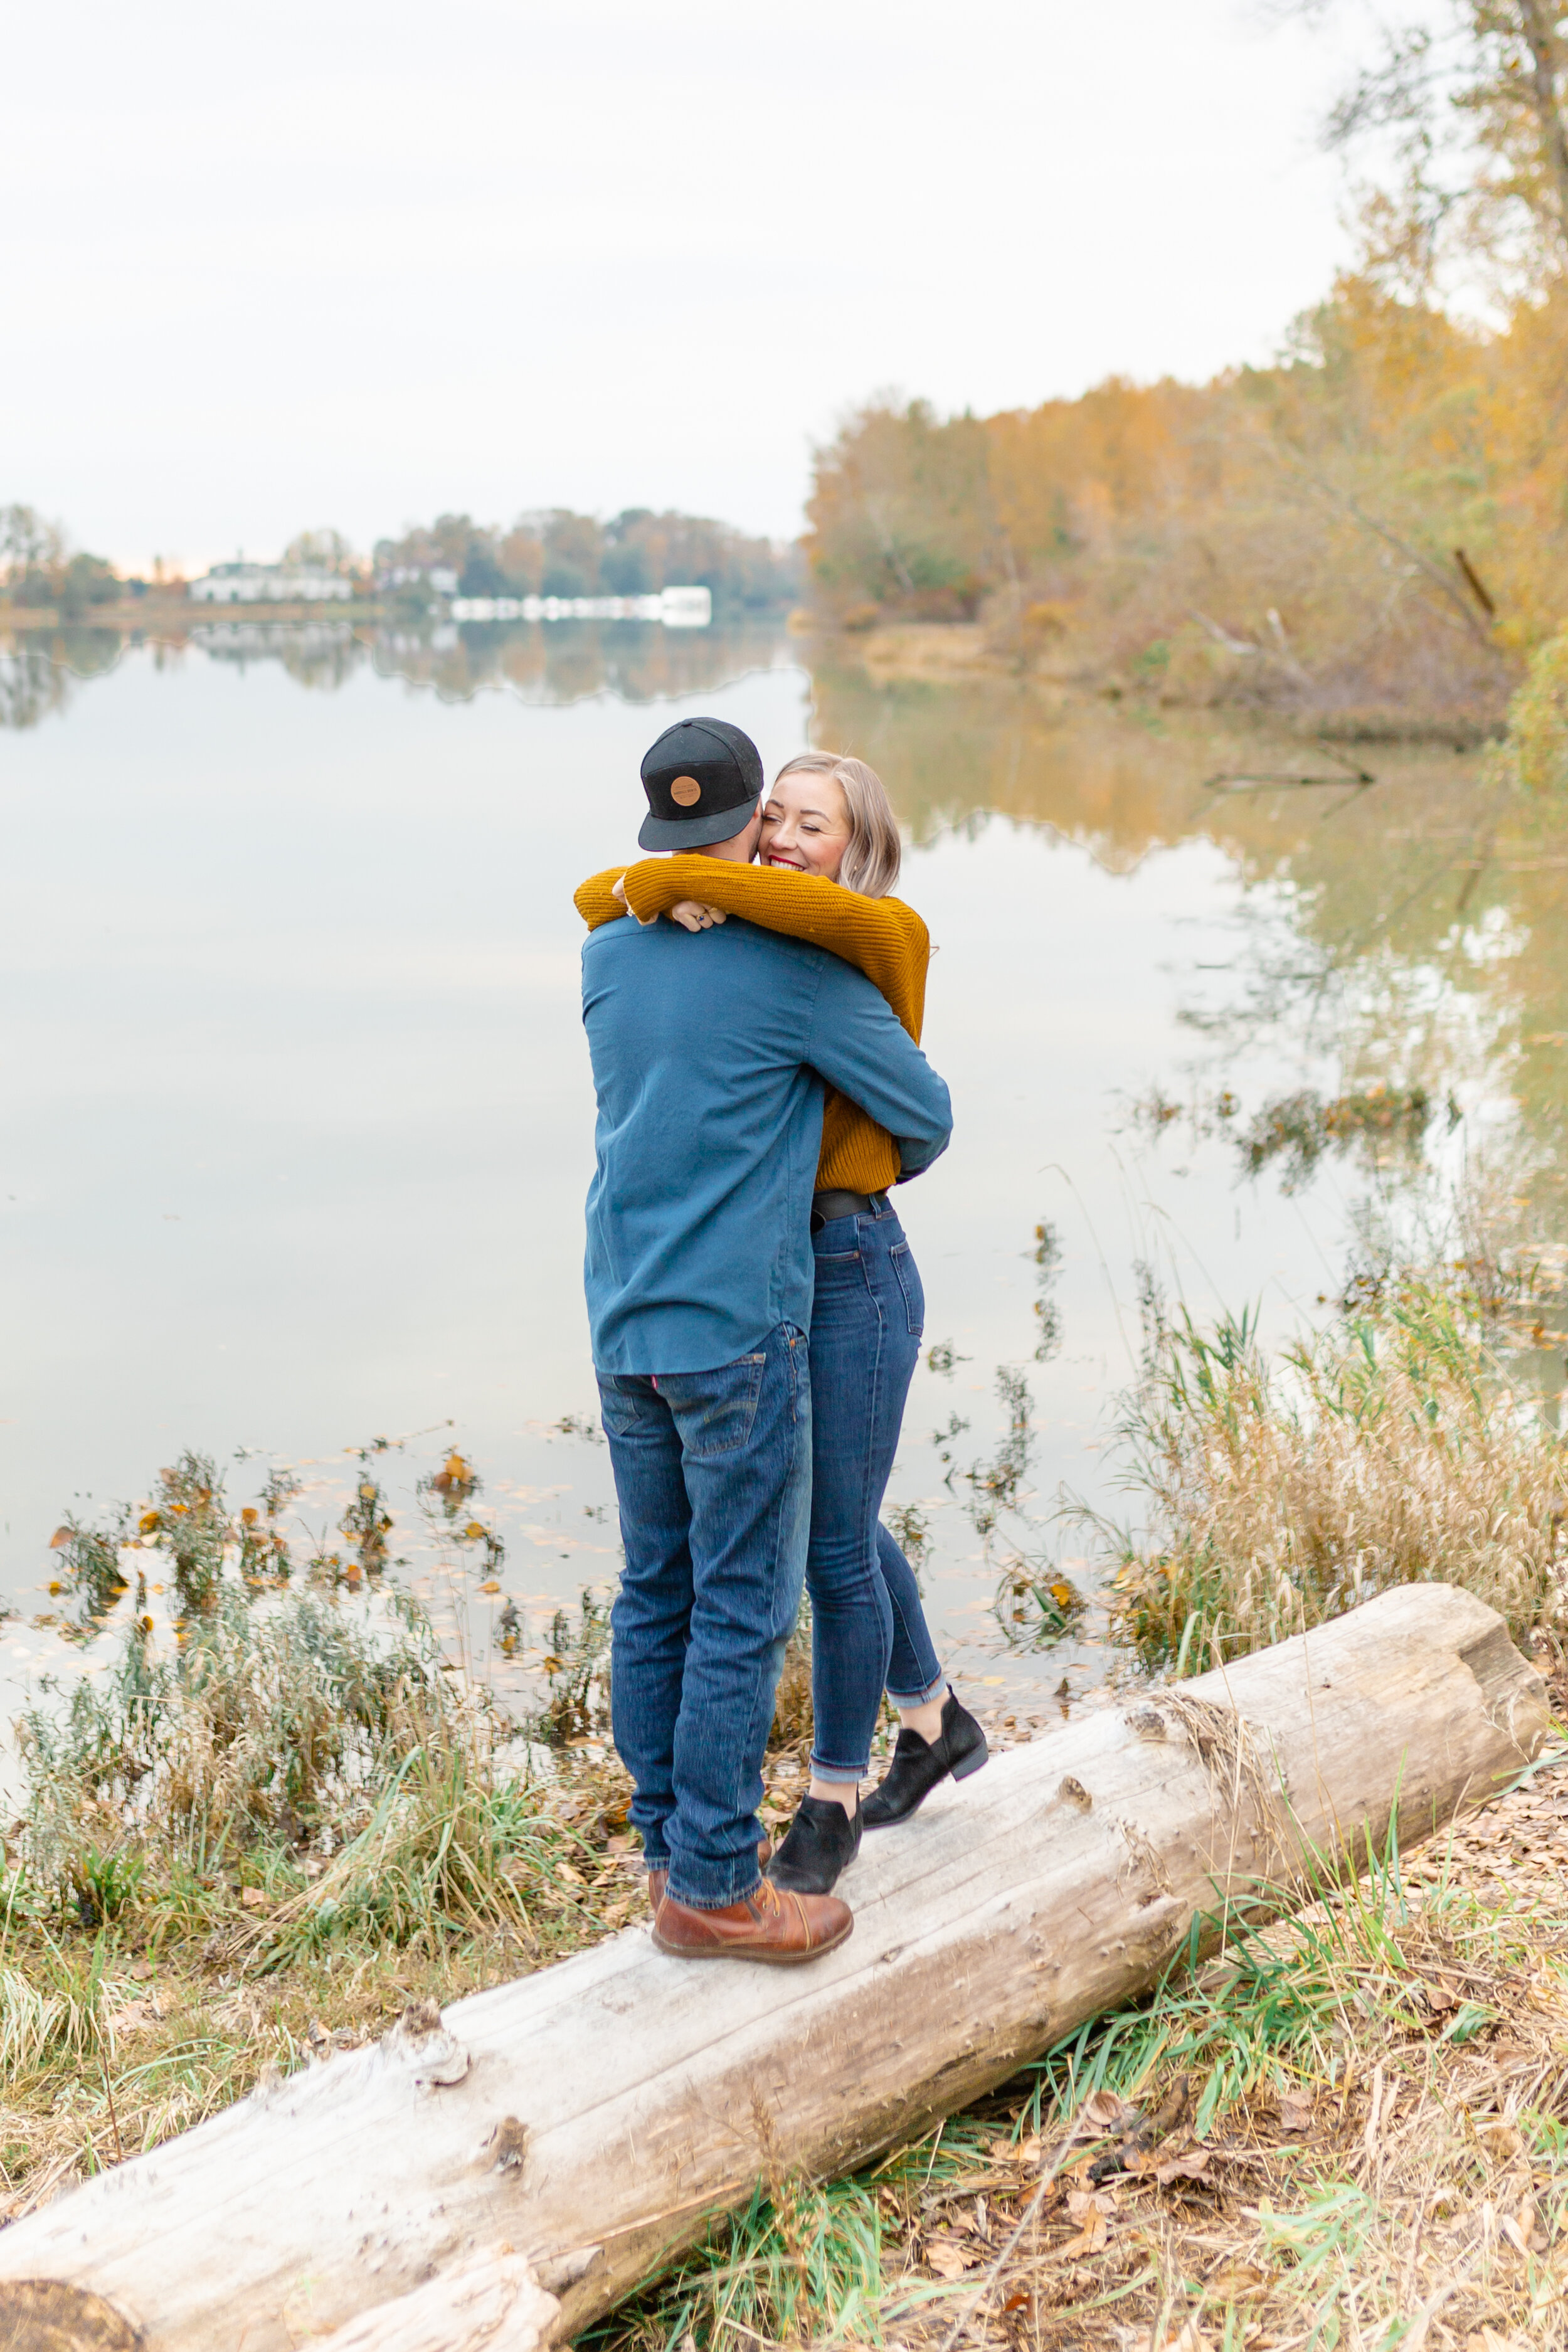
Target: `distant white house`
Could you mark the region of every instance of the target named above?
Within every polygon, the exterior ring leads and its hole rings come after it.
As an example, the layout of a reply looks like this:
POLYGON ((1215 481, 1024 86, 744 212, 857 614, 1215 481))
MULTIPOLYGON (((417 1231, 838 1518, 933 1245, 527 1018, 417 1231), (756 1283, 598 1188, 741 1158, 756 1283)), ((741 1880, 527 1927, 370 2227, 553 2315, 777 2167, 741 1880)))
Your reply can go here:
POLYGON ((706 627, 711 621, 711 593, 706 586, 682 585, 645 595, 562 598, 539 596, 454 598, 449 606, 450 619, 459 623, 521 620, 532 622, 569 619, 636 620, 661 622, 666 627, 706 627))
POLYGON ((376 587, 382 591, 414 585, 426 585, 440 595, 452 596, 458 593, 459 579, 457 570, 442 565, 405 564, 389 568, 376 574, 376 587))
POLYGON ((346 577, 310 566, 268 565, 238 561, 212 566, 207 574, 191 583, 187 593, 192 600, 216 604, 275 604, 320 603, 351 600, 354 584, 346 577))

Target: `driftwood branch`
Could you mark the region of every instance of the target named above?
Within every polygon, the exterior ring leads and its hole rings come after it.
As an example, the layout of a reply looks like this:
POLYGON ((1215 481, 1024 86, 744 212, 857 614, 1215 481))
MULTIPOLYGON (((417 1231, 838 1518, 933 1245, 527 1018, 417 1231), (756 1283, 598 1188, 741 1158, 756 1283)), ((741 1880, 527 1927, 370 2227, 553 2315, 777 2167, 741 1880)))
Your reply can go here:
POLYGON ((729 1961, 696 1965, 660 1956, 641 1927, 537 1975, 434 2011, 416 2009, 374 2049, 342 2055, 265 2089, 182 2138, 97 2179, 0 2233, 0 2342, 24 2280, 100 2298, 141 2336, 55 2336, 53 2344, 142 2342, 150 2352, 550 2352, 783 2170, 830 2176, 927 2129, 1094 2016, 1151 1987, 1190 1942, 1211 1947, 1228 1906, 1278 1911, 1395 1835, 1407 1849, 1509 1782, 1538 1750, 1549 1721, 1543 1689, 1494 1614, 1463 1591, 1405 1587, 1316 1632, 1181 1686, 1101 1707, 1004 1757, 963 1789, 943 1788, 909 1827, 870 1839, 843 1886, 857 1910, 854 1937, 823 1963, 784 1975, 729 1961))

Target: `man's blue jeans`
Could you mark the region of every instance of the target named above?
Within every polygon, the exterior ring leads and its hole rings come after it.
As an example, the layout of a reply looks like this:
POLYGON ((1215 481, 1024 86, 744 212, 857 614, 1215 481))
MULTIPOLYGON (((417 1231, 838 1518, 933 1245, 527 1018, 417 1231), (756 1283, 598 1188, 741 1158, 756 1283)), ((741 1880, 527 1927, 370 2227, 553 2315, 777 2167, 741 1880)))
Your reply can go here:
POLYGON ((943 1681, 911 1569, 879 1516, 900 1433, 904 1405, 919 1352, 924 1317, 923 1288, 899 1218, 885 1205, 879 1214, 827 1220, 814 1234, 816 1285, 810 1344, 814 1403, 814 1479, 806 1582, 812 1603, 814 1735, 812 1770, 822 1780, 849 1783, 864 1778, 885 1684, 894 1702, 912 1706, 937 1694, 943 1681))
POLYGON ((805 1334, 785 1323, 770 1332, 758 1351, 712 1371, 653 1375, 597 1375, 616 1484, 626 1565, 612 1613, 612 1711, 615 1742, 637 1786, 630 1813, 650 1867, 669 1869, 669 1893, 686 1905, 718 1909, 741 1899, 757 1885, 763 1764, 787 1639, 798 1612, 808 1538, 811 1482, 811 1392, 805 1334))

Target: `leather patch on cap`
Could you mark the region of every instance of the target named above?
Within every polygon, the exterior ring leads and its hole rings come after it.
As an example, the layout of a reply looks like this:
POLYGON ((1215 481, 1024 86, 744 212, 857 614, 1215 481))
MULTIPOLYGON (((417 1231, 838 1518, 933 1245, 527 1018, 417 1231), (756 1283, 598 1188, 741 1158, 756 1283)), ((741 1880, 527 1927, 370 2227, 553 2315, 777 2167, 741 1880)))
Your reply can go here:
POLYGON ((670 788, 670 797, 679 806, 689 807, 693 805, 701 798, 701 786, 698 780, 689 775, 681 775, 673 780, 670 788))

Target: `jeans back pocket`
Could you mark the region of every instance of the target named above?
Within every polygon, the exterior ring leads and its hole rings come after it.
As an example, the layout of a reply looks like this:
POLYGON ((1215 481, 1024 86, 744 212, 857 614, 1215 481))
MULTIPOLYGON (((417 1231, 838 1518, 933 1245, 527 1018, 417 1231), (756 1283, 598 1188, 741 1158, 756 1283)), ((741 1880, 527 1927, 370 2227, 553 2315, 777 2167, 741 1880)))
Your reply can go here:
POLYGON ((758 1352, 712 1370, 693 1374, 660 1375, 659 1392, 672 1411, 684 1453, 693 1459, 704 1459, 742 1448, 749 1441, 756 1415, 766 1364, 765 1353, 758 1352))

